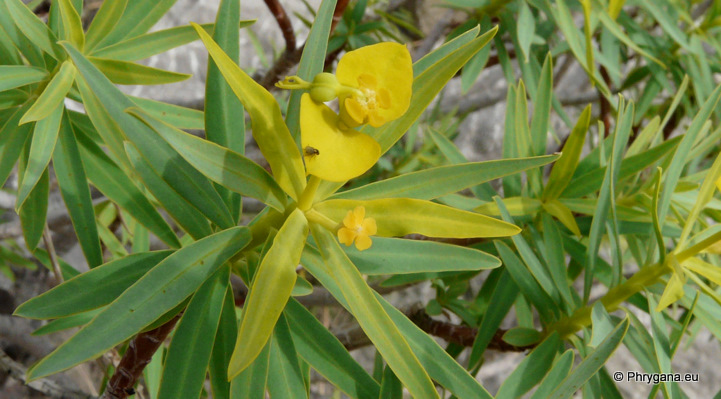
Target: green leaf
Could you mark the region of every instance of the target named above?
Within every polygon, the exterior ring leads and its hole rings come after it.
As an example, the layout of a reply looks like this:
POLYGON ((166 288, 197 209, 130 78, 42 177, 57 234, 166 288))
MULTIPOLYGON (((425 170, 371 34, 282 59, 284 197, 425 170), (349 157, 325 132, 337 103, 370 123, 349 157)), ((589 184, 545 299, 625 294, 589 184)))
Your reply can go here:
POLYGON ((5 183, 20 155, 27 139, 31 134, 32 124, 18 125, 20 119, 27 109, 28 105, 17 107, 13 112, 6 120, 0 127, 0 187, 4 186, 5 183))
POLYGON ((294 343, 299 355, 315 370, 322 375, 330 382, 352 398, 365 399, 374 399, 378 397, 380 388, 378 384, 353 358, 338 339, 332 334, 305 308, 292 297, 283 312, 289 324, 294 343))
POLYGON ((389 366, 384 367, 380 394, 379 399, 398 399, 403 397, 403 387, 400 381, 389 366))
POLYGON ((48 75, 47 71, 39 68, 28 66, 0 65, 0 92, 6 91, 15 88, 43 81, 48 75))
POLYGON ((36 248, 45 228, 48 203, 49 185, 48 172, 45 168, 31 192, 27 195, 22 207, 20 208, 19 213, 22 228, 27 248, 32 251, 36 248))
POLYGON ((501 263, 498 258, 476 249, 446 244, 430 241, 377 237, 373 237, 372 251, 359 251, 353 246, 343 248, 346 254, 362 274, 372 275, 387 274, 399 274, 452 271, 464 271, 488 269, 499 267, 501 263))
MULTIPOLYGON (((198 37, 192 26, 186 25, 157 31, 134 37, 100 49, 94 50, 91 55, 104 58, 126 61, 135 61, 148 58, 152 56, 186 44, 198 39, 198 37)), ((214 30, 214 24, 202 24, 201 26, 211 35, 214 30)), ((241 21, 239 25, 241 28, 253 24, 254 20, 241 21)))
POLYGON ((63 27, 63 33, 62 38, 69 41, 82 51, 84 49, 85 39, 82 23, 80 16, 70 0, 60 0, 57 4, 59 7, 60 15, 63 27))
POLYGON ((574 354, 573 350, 569 349, 556 359, 552 367, 534 393, 531 399, 545 399, 553 390, 568 374, 573 366, 574 354))
POLYGON ((101 312, 104 308, 99 308, 84 312, 64 317, 50 321, 41 327, 32 332, 32 336, 40 336, 73 328, 83 326, 92 320, 95 316, 101 312))
POLYGON ((611 332, 615 326, 604 306, 599 300, 593 304, 591 315, 592 329, 591 339, 587 346, 594 348, 598 346, 611 332))
POLYGON ((58 104, 51 114, 46 118, 36 122, 34 127, 27 166, 24 170, 23 177, 18 189, 18 194, 16 202, 16 210, 22 207, 29 194, 33 189, 46 169, 50 160, 57 141, 59 131, 63 112, 63 104, 58 104))
POLYGON ((266 399, 266 384, 268 379, 271 347, 271 341, 269 340, 253 363, 231 381, 230 397, 234 399, 266 399))
POLYGON ((548 267, 551 278, 562 299, 568 310, 572 310, 575 306, 575 301, 570 289, 564 249, 561 234, 556 224, 548 214, 544 214, 542 218, 542 223, 544 235, 545 262, 548 267))
POLYGON ((529 62, 530 48, 535 32, 535 19, 527 3, 525 2, 521 2, 520 9, 518 16, 517 34, 520 45, 520 49, 523 55, 524 62, 529 62))
MULTIPOLYGON (((375 293, 376 298, 390 317, 408 343, 413 352, 432 378, 455 395, 462 398, 468 398, 491 399, 491 395, 431 337, 412 322, 401 312, 388 302, 380 295, 375 293)), ((335 267, 327 268, 322 257, 315 248, 307 245, 302 258, 302 263, 332 294, 346 310, 351 308, 335 278, 330 274, 335 267)))
POLYGON ((536 344, 542 338, 541 333, 537 330, 533 328, 521 327, 514 327, 504 333, 502 337, 503 341, 515 346, 520 347, 536 344))
POLYGON ((19 0, 6 0, 5 3, 10 14, 17 27, 30 42, 55 59, 60 59, 62 51, 56 43, 58 39, 45 23, 43 22, 19 0))
MULTIPOLYGON (((110 130, 104 138, 113 151, 122 152, 125 137, 133 143, 144 158, 174 190, 201 212, 211 221, 222 228, 227 228, 235 224, 226 206, 209 181, 199 172, 190 165, 160 137, 143 123, 125 112, 126 109, 135 105, 109 81, 85 58, 69 43, 64 44, 81 74, 78 81, 86 81, 88 85, 80 84, 84 102, 92 101, 96 104, 88 111, 92 121, 97 126, 96 119, 101 121, 110 130)), ((115 155, 120 160, 126 160, 127 156, 123 152, 115 155)))
POLYGON ((604 235, 605 227, 610 211, 612 219, 615 225, 615 202, 616 192, 615 188, 618 183, 623 152, 627 145, 632 127, 634 112, 633 101, 624 107, 623 101, 620 101, 618 122, 613 137, 612 151, 600 191, 589 234, 588 255, 584 277, 584 302, 588 301, 594 276, 594 271, 599 247, 604 235))
MULTIPOLYGON (((502 200, 510 215, 515 217, 520 216, 533 215, 542 209, 544 204, 538 199, 526 197, 510 197, 502 200)), ((474 208, 474 211, 491 216, 500 216, 501 212, 498 206, 493 202, 489 202, 474 208)))
POLYGON ((660 60, 644 50, 639 46, 621 30, 621 27, 614 20, 614 18, 602 11, 595 13, 603 25, 617 38, 627 46, 646 58, 656 63, 660 66, 665 69, 666 65, 660 60))
POLYGON ((536 95, 533 99, 533 117, 531 121, 530 132, 532 143, 532 155, 540 156, 546 154, 547 133, 549 129, 549 122, 551 114, 552 101, 553 97, 553 62, 550 52, 546 57, 540 75, 540 77, 536 91, 536 95))
MULTIPOLYGON (((628 157, 622 160, 621 166, 618 177, 618 182, 632 176, 636 176, 639 172, 646 168, 661 158, 675 148, 684 136, 679 136, 666 141, 661 144, 639 154, 628 157)), ((603 181, 606 171, 606 166, 602 166, 594 169, 586 173, 581 174, 570 181, 561 195, 564 198, 572 198, 584 196, 598 191, 603 181)))
MULTIPOLYGON (((432 140, 450 163, 455 165, 459 164, 468 163, 467 159, 451 140, 450 140, 443 134, 432 128, 429 128, 428 131, 432 140)), ((476 197, 485 201, 491 201, 493 195, 498 194, 489 183, 486 182, 477 186, 473 186, 469 188, 476 197)), ((482 51, 489 48, 491 46, 486 46, 482 51)))
POLYGON ((342 251, 334 236, 329 232, 313 224, 312 229, 313 235, 320 248, 326 267, 330 269, 331 275, 334 281, 338 286, 347 302, 349 309, 388 364, 415 398, 435 398, 439 397, 426 371, 421 365, 406 340, 373 294, 372 290, 363 279, 361 275, 342 251))
POLYGON ((131 100, 147 113, 155 118, 173 126, 179 129, 197 129, 199 130, 204 128, 204 112, 202 111, 154 100, 136 97, 131 97, 131 100))
MULTIPOLYGON (((227 370, 237 334, 237 326, 236 309, 234 301, 232 289, 227 288, 218 327, 214 340, 214 344, 209 366, 209 377, 213 398, 218 399, 231 399, 231 383, 227 378, 227 370)), ((263 380, 263 387, 265 384, 265 377, 263 380)))
POLYGON ((340 223, 345 217, 348 212, 358 206, 364 206, 366 210, 366 217, 376 218, 379 236, 403 236, 407 234, 421 234, 432 237, 445 237, 460 238, 508 236, 518 234, 520 230, 517 226, 486 216, 453 208, 428 201, 405 198, 391 198, 365 201, 340 199, 328 200, 315 204, 314 209, 332 220, 340 223))
POLYGON ((192 75, 154 68, 131 62, 95 57, 92 56, 87 58, 97 68, 112 82, 116 84, 127 85, 155 85, 179 82, 188 79, 192 75))
POLYGON ((162 122, 157 121, 141 109, 133 108, 127 112, 144 122, 168 142, 188 162, 206 176, 217 183, 235 192, 255 198, 267 204, 280 211, 284 210, 286 195, 273 179, 264 169, 254 162, 240 154, 172 127, 162 122))
MULTIPOLYGON (((517 250, 533 277, 538 283, 545 293, 549 295, 556 304, 561 303, 559 291, 555 287, 549 273, 539 260, 528 243, 521 234, 512 237, 513 242, 517 250)), ((495 199, 501 212, 503 220, 513 224, 513 220, 498 196, 495 199)))
POLYGON ((239 251, 250 241, 251 235, 246 227, 235 227, 215 234, 184 247, 162 261, 127 290, 79 332, 34 366, 28 372, 28 379, 32 380, 58 372, 95 357, 137 333, 190 296, 195 290, 227 260, 239 251))
MULTIPOLYGON (((242 123, 238 121, 239 116, 244 116, 244 110, 243 106, 223 77, 212 59, 209 59, 205 91, 205 115, 204 126, 207 140, 226 148, 243 156, 245 149, 245 122, 244 117, 242 123)), ((238 62, 240 52, 238 29, 240 14, 240 0, 224 0, 219 5, 216 17, 216 25, 213 34, 213 39, 232 60, 238 62)), ((241 199, 240 195, 221 185, 216 185, 216 188, 230 210, 234 220, 238 221, 241 211, 241 199)), ((190 33, 195 40, 197 36, 192 26, 187 26, 191 29, 190 33)), ((285 198, 284 193, 280 198, 285 198)))
POLYGON ((671 197, 675 190, 684 168, 687 161, 686 156, 697 139, 704 125, 717 105, 721 96, 721 85, 716 88, 703 105, 692 121, 676 150, 666 171, 663 183, 664 187, 660 199, 658 206, 658 219, 664 221, 671 204, 671 197))
POLYGON ((496 394, 496 399, 517 398, 521 396, 542 380, 551 367, 552 362, 561 347, 561 341, 557 333, 553 333, 526 356, 523 360, 503 383, 496 394))
POLYGON ((167 182, 163 180, 158 171, 152 167, 146 159, 142 157, 137 149, 132 143, 126 142, 125 147, 126 152, 135 171, 142 180, 146 187, 163 207, 182 229, 188 233, 194 239, 199 239, 211 234, 212 230, 206 218, 184 198, 175 191, 167 182))
POLYGON ((162 241, 172 248, 179 248, 181 244, 172 229, 135 184, 105 153, 101 148, 90 139, 83 132, 76 130, 76 138, 80 144, 81 154, 88 178, 95 187, 112 201, 127 211, 141 224, 156 235, 162 241))
POLYGON ((640 0, 639 4, 654 17, 660 26, 673 40, 687 51, 691 53, 697 52, 689 45, 686 34, 677 26, 677 21, 673 20, 670 13, 666 12, 664 6, 669 6, 665 1, 657 0, 653 2, 649 2, 648 0, 640 0))
MULTIPOLYGON (((337 0, 324 0, 320 5, 314 21, 305 43, 296 74, 300 78, 311 82, 315 76, 323 71, 327 52, 328 42, 330 32, 336 6, 337 0)), ((286 114, 286 123, 293 138, 299 144, 300 118, 300 102, 303 91, 297 90, 291 91, 286 114)))
POLYGON ((308 398, 308 393, 304 381, 292 336, 287 322, 284 316, 280 315, 271 339, 270 352, 270 360, 267 386, 269 394, 275 398, 308 398))
POLYGON ((79 243, 90 268, 98 266, 103 263, 103 256, 96 226, 92 200, 84 167, 74 132, 67 112, 65 111, 59 133, 59 139, 56 145, 53 157, 53 165, 62 196, 68 210, 79 243))
POLYGON ((119 21, 128 3, 128 0, 117 0, 113 1, 103 2, 91 22, 86 33, 85 44, 85 50, 91 53, 97 44, 111 32, 119 21))
POLYGON ((559 198, 571 181, 582 152, 585 141, 586 134, 590 123, 591 110, 591 106, 587 105, 581 114, 576 124, 572 130, 563 148, 561 157, 554 165, 549 176, 548 181, 544 189, 542 198, 544 202, 553 199, 559 198))
POLYGON ((547 398, 560 399, 571 398, 581 385, 587 381, 600 370, 621 342, 628 328, 629 324, 628 318, 624 318, 614 329, 597 347, 593 352, 589 353, 583 360, 555 389, 547 398))
POLYGON ((469 358, 469 368, 475 368, 479 363, 485 350, 516 300, 519 292, 519 288, 514 282, 506 268, 499 277, 496 284, 490 286, 493 291, 488 302, 487 310, 484 313, 473 344, 469 358))
POLYGON ((268 252, 261 262, 250 287, 250 292, 246 301, 237 340, 228 371, 229 378, 233 378, 251 364, 259 354, 267 342, 279 317, 289 298, 297 276, 295 270, 299 262, 308 232, 308 223, 304 215, 300 210, 296 209, 291 214, 278 232, 268 252))
POLYGON ((158 22, 176 2, 178 0, 158 0, 160 1, 146 2, 129 1, 122 14, 117 14, 113 16, 118 21, 111 30, 103 35, 100 39, 96 47, 103 47, 117 42, 126 38, 131 38, 137 36, 146 32, 158 22))
POLYGON ((72 86, 75 78, 76 70, 71 62, 64 61, 58 72, 49 83, 34 103, 21 119, 20 124, 41 120, 50 116, 58 107, 62 107, 64 99, 72 86))
POLYGON ((89 311, 107 305, 113 301, 157 264, 174 252, 170 250, 138 253, 110 262, 79 275, 21 304, 15 311, 14 315, 36 319, 47 319, 64 317, 89 311))
POLYGON ((300 152, 285 123, 277 103, 272 95, 258 84, 234 63, 202 28, 196 24, 192 24, 208 49, 209 53, 233 91, 243 104, 250 115, 255 139, 261 151, 270 165, 274 176, 279 185, 292 197, 297 200, 304 188, 306 180, 300 152))
POLYGON ((549 321, 554 319, 553 313, 558 307, 550 296, 545 292, 534 278, 534 276, 530 271, 507 245, 500 241, 495 241, 495 245, 506 268, 520 290, 536 308, 543 320, 549 321))
POLYGON ((165 359, 161 383, 157 398, 199 397, 202 391, 220 317, 226 292, 229 286, 230 270, 229 265, 219 269, 203 283, 193 296, 178 324, 175 331, 165 359))
POLYGON ((528 169, 545 165, 558 159, 560 155, 548 155, 537 157, 500 160, 468 163, 436 167, 409 173, 381 181, 368 184, 358 188, 335 194, 330 198, 337 199, 358 199, 369 200, 385 198, 414 198, 428 200, 433 199, 502 177, 521 172, 528 169))

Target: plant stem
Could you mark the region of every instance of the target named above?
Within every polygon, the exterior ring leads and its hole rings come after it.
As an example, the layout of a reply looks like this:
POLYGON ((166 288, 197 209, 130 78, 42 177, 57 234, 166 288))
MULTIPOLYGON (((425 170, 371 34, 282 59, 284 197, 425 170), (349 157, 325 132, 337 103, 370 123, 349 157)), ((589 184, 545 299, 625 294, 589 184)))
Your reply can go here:
POLYGON ((298 201, 298 209, 304 212, 310 209, 313 204, 313 201, 321 180, 318 177, 311 175, 307 185, 300 197, 298 201))

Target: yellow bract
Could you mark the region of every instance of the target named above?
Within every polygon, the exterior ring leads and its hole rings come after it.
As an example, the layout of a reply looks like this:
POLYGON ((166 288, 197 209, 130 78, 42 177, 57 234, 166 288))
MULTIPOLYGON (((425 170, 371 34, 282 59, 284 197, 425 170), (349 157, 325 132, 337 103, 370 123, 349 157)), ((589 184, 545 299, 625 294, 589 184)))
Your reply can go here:
POLYGON ((353 210, 348 212, 343 221, 344 226, 339 229, 337 234, 340 242, 348 246, 352 245, 355 240, 355 247, 360 251, 366 250, 371 247, 372 243, 370 236, 375 235, 377 231, 377 227, 375 219, 365 217, 365 208, 362 206, 358 206, 353 210))
POLYGON ((380 157, 380 145, 368 135, 351 129, 341 130, 338 126, 338 115, 324 104, 314 102, 307 93, 302 95, 301 104, 301 148, 305 162, 307 174, 314 175, 321 179, 336 182, 342 182, 358 176, 371 168, 380 157))
POLYGON ((412 61, 409 53, 405 46, 397 43, 389 43, 385 42, 364 47, 347 53, 340 59, 336 72, 337 78, 341 85, 359 89, 359 93, 343 95, 339 98, 341 107, 340 117, 344 124, 349 127, 355 127, 367 123, 374 127, 378 127, 403 115, 409 107, 412 90, 413 76, 412 61))

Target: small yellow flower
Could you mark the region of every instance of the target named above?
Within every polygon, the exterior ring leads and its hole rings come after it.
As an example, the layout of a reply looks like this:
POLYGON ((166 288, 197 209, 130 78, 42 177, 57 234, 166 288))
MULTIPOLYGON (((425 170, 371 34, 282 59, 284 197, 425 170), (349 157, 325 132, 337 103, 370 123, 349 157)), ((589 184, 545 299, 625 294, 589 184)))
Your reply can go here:
POLYGON ((356 127, 367 123, 374 127, 378 127, 403 115, 409 107, 412 90, 413 76, 412 60, 408 51, 405 46, 397 43, 384 42, 364 47, 347 53, 340 59, 336 72, 338 81, 341 85, 359 89, 339 96, 341 121, 349 128, 356 127))
POLYGON ((340 242, 349 246, 355 241, 356 248, 360 251, 366 250, 371 247, 372 243, 370 236, 375 235, 377 231, 377 227, 375 219, 371 218, 365 218, 365 207, 361 206, 357 206, 354 210, 348 212, 343 221, 344 226, 339 229, 337 234, 340 242))

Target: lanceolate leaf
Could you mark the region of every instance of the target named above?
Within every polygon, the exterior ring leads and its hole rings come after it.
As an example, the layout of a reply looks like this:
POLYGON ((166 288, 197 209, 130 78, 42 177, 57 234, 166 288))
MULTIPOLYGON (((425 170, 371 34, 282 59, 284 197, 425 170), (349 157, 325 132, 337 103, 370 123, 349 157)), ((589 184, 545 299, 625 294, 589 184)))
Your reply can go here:
POLYGON ((78 13, 78 12, 73 5, 70 0, 58 0, 60 1, 56 4, 59 5, 60 14, 64 32, 63 39, 69 41, 82 51, 84 49, 85 37, 83 30, 82 22, 78 13))
POLYGON ((591 107, 589 104, 583 111, 576 124, 570 134, 563 148, 562 156, 553 166, 543 193, 543 200, 545 201, 558 198, 571 180, 579 160, 582 151, 590 121, 591 111, 591 107))
POLYGON ((182 81, 188 79, 192 75, 158 69, 131 62, 94 57, 87 58, 113 83, 125 85, 151 85, 173 83, 182 81))
POLYGON ((366 210, 366 216, 375 218, 377 223, 379 236, 402 236, 415 233, 433 237, 447 237, 460 238, 509 236, 519 233, 520 229, 514 225, 486 216, 449 207, 427 201, 404 198, 383 199, 366 201, 350 200, 329 200, 316 204, 314 208, 334 221, 341 222, 349 210, 353 210, 357 206, 364 206, 366 210))
POLYGON ((520 172, 528 169, 545 165, 558 159, 559 155, 548 155, 538 157, 500 160, 468 163, 431 168, 415 172, 407 173, 400 176, 365 185, 356 189, 346 191, 333 195, 332 199, 359 199, 368 200, 386 198, 412 198, 430 200, 505 176, 520 172))
MULTIPOLYGON (((209 58, 205 92, 205 124, 206 138, 210 141, 242 155, 245 150, 245 122, 243 106, 221 74, 213 60, 209 58)), ((240 55, 238 29, 240 14, 240 0, 225 0, 220 3, 216 17, 216 29, 212 32, 213 38, 228 56, 237 63, 240 55)), ((216 185, 216 188, 230 210, 235 220, 239 217, 241 209, 241 199, 238 193, 234 193, 221 185, 216 185)), ((197 35, 193 27, 187 26, 192 30, 188 32, 196 39, 197 35)))
POLYGON ((161 136, 182 156, 192 165, 210 179, 235 192, 258 199, 278 210, 283 211, 286 200, 286 195, 269 174, 262 167, 240 154, 224 148, 216 144, 181 131, 154 119, 138 108, 133 108, 128 112, 140 119, 154 130, 161 136))
POLYGON ((135 184, 104 152, 104 151, 83 133, 75 135, 81 148, 81 153, 86 172, 91 183, 107 197, 129 212, 138 222, 142 224, 152 232, 160 239, 172 248, 179 248, 181 244, 172 229, 135 184))
POLYGON ((21 208, 28 195, 33 189, 46 169, 51 157, 57 141, 60 124, 63 113, 63 105, 59 103, 48 117, 40 121, 35 123, 32 139, 30 147, 29 157, 18 192, 16 204, 16 210, 21 208))
MULTIPOLYGON (((86 90, 93 88, 91 93, 85 92, 84 97, 96 102, 93 112, 89 112, 91 119, 101 119, 111 130, 109 147, 118 146, 114 151, 119 152, 123 147, 122 141, 127 137, 137 148, 143 157, 177 193, 202 212, 204 216, 222 228, 226 228, 235 225, 227 208, 209 181, 188 163, 151 129, 124 111, 135 105, 121 92, 69 43, 63 43, 78 69, 82 78, 87 84, 86 90)), ((118 159, 128 159, 124 154, 117 154, 118 159)))
POLYGON ((313 235, 319 246, 327 269, 331 271, 331 276, 342 292, 350 310, 372 342, 398 377, 415 398, 435 398, 439 397, 426 371, 421 365, 405 339, 376 298, 358 271, 342 251, 335 237, 328 231, 313 225, 313 235))
POLYGON ((173 5, 178 0, 159 0, 150 2, 139 1, 129 1, 121 15, 119 14, 113 15, 117 20, 114 27, 100 39, 97 47, 103 47, 117 42, 124 39, 137 36, 146 32, 160 20, 160 19, 173 5))
POLYGON ((250 293, 245 303, 243 316, 240 326, 237 340, 228 371, 228 377, 232 379, 253 362, 267 342, 279 317, 289 298, 296 279, 295 268, 299 262, 308 232, 308 223, 303 213, 296 209, 288 218, 277 234, 270 249, 261 262, 250 287, 250 293))
POLYGON ((14 314, 27 318, 40 319, 58 318, 84 312, 101 307, 110 303, 145 274, 149 270, 172 253, 170 250, 132 254, 128 256, 108 263, 70 279, 48 291, 25 302, 16 309, 14 314))
POLYGON ((378 397, 379 391, 379 385, 351 356, 338 339, 327 330, 312 314, 292 297, 285 308, 284 315, 288 321, 295 345, 299 355, 314 369, 352 398, 365 399, 374 399, 378 397))
POLYGON ((32 43, 32 45, 36 46, 54 58, 58 59, 62 51, 56 43, 58 40, 48 26, 44 23, 31 11, 23 4, 21 0, 6 0, 5 3, 17 27, 32 43))
POLYGON ((98 42, 110 33, 118 22, 126 7, 129 0, 116 0, 102 3, 96 14, 93 18, 87 31, 85 43, 87 51, 92 51, 98 42))
POLYGON ((27 124, 18 126, 19 120, 27 109, 27 106, 17 107, 4 123, 0 127, 0 156, 0 186, 3 186, 13 168, 21 153, 28 136, 31 134, 32 124, 27 124))
POLYGON ((158 398, 164 398, 199 397, 202 391, 217 329, 227 288, 229 284, 230 270, 228 265, 217 270, 196 292, 184 312, 175 330, 166 358, 158 398))
POLYGON ((58 72, 49 83, 45 89, 32 106, 21 119, 20 123, 22 124, 34 121, 38 121, 47 117, 62 104, 64 99, 71 87, 74 81, 76 70, 70 61, 65 61, 58 72))
POLYGON ((90 268, 96 267, 103 263, 103 257, 95 221, 95 214, 93 209, 92 200, 85 171, 75 135, 66 111, 61 124, 58 142, 56 146, 53 158, 53 165, 63 199, 68 209, 71 220, 80 245, 90 268))
POLYGON ((244 247, 250 241, 250 231, 244 227, 235 227, 215 234, 181 249, 161 262, 128 289, 85 327, 28 371, 28 379, 36 379, 66 369, 84 361, 93 358, 134 335, 185 300, 211 275, 226 261, 244 247))
POLYGON ((300 152, 285 123, 277 103, 272 95, 260 86, 234 63, 202 28, 196 24, 192 24, 203 41, 213 59, 226 80, 236 95, 241 101, 250 115, 252 123, 254 137, 260 149, 269 163, 277 182, 293 199, 298 199, 305 185, 305 175, 300 152))
POLYGON ((2 65, 0 68, 0 92, 30 84, 39 82, 45 79, 48 74, 45 70, 29 66, 20 66, 2 65))

